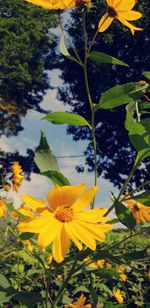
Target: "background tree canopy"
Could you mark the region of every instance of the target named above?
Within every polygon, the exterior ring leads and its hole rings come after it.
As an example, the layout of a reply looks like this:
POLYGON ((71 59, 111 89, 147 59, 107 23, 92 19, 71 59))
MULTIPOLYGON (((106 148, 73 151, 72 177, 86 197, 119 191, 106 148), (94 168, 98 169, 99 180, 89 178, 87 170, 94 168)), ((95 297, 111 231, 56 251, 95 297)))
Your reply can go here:
POLYGON ((56 45, 55 36, 49 33, 50 28, 56 27, 57 23, 57 19, 56 15, 50 12, 28 4, 21 0, 1 0, 0 3, 0 80, 0 134, 6 134, 7 136, 16 135, 18 131, 22 129, 20 120, 23 115, 24 117, 28 109, 33 109, 42 111, 39 105, 46 90, 50 86, 46 70, 53 68, 56 57, 54 57, 56 45))
MULTIPOLYGON (((83 75, 79 66, 66 58, 62 57, 58 66, 57 60, 55 52, 57 41, 52 34, 49 34, 49 29, 56 26, 57 22, 56 14, 28 4, 21 0, 2 0, 0 3, 0 42, 1 46, 0 55, 0 93, 1 97, 0 106, 1 129, 0 133, 8 136, 12 135, 16 135, 18 131, 22 129, 20 121, 21 117, 25 115, 28 109, 32 108, 39 111, 44 112, 39 105, 45 92, 50 86, 46 71, 55 67, 59 67, 64 86, 59 89, 58 96, 63 102, 72 106, 72 110, 90 120, 90 111, 88 105, 83 75)), ((119 58, 129 64, 129 68, 120 66, 102 65, 97 67, 89 63, 89 80, 93 101, 98 102, 100 94, 112 86, 132 81, 138 81, 144 79, 142 74, 145 70, 149 70, 148 66, 150 62, 149 45, 150 38, 149 31, 149 16, 150 12, 149 1, 145 0, 141 5, 139 0, 138 10, 144 13, 144 17, 139 21, 139 25, 143 27, 144 31, 135 33, 134 38, 128 29, 123 27, 118 21, 114 21, 110 28, 104 33, 98 35, 96 42, 93 49, 98 51, 105 52, 119 58)), ((135 151, 131 146, 126 132, 124 126, 125 114, 124 107, 111 110, 98 110, 96 118, 96 129, 98 161, 98 173, 119 187, 131 168, 135 155, 135 151)), ((74 10, 71 14, 72 18, 68 24, 67 29, 79 53, 82 58, 83 52, 83 34, 81 24, 81 15, 74 10)), ((93 171, 93 153, 90 132, 84 127, 68 127, 67 133, 72 135, 74 140, 89 140, 89 144, 85 152, 86 162, 89 171, 93 171)), ((19 153, 7 154, 3 152, 0 153, 1 161, 4 167, 8 170, 8 162, 16 160, 28 167, 24 171, 29 175, 32 170, 38 172, 33 162, 33 150, 28 150, 26 157, 20 156, 19 153)), ((100 0, 95 3, 93 11, 89 13, 87 18, 88 38, 90 42, 97 27, 99 20, 106 8, 105 1, 100 0)), ((147 179, 150 169, 149 163, 145 159, 145 163, 136 172, 133 178, 133 182, 138 184, 147 179)), ((84 170, 84 166, 77 166, 77 170, 80 172, 84 170)))
MULTIPOLYGON (((106 32, 99 34, 92 50, 105 52, 124 61, 129 64, 129 68, 107 64, 107 65, 92 66, 89 62, 89 82, 93 101, 98 103, 101 94, 111 87, 117 84, 121 84, 133 81, 143 80, 143 72, 149 70, 150 57, 149 46, 150 41, 149 26, 149 20, 150 10, 149 1, 146 0, 137 6, 137 9, 143 13, 143 18, 139 21, 139 25, 143 27, 145 31, 137 32, 132 36, 129 29, 123 27, 118 21, 114 21, 110 28, 106 32)), ((98 110, 96 118, 96 132, 97 142, 98 164, 98 173, 113 182, 116 186, 120 187, 123 182, 125 177, 129 172, 133 164, 135 152, 130 143, 124 127, 125 115, 125 106, 111 110, 98 110)), ((66 103, 71 105, 73 112, 82 115, 90 121, 90 111, 88 104, 82 68, 64 57, 61 68, 64 85, 59 91, 59 98, 66 103)), ((81 15, 74 11, 72 14, 72 19, 67 28, 69 34, 73 37, 74 43, 77 48, 80 55, 83 56, 84 49, 83 34, 81 24, 81 15)), ((74 140, 89 140, 89 144, 85 153, 87 166, 89 171, 93 171, 93 153, 91 137, 86 127, 69 127, 67 132, 72 135, 74 140)), ((105 1, 97 1, 96 7, 88 14, 87 21, 88 37, 90 41, 96 30, 100 18, 106 9, 105 1)), ((132 181, 138 185, 148 177, 150 170, 150 166, 149 162, 145 160, 145 164, 137 170, 132 181)), ((84 166, 77 166, 77 170, 82 173, 84 166)))

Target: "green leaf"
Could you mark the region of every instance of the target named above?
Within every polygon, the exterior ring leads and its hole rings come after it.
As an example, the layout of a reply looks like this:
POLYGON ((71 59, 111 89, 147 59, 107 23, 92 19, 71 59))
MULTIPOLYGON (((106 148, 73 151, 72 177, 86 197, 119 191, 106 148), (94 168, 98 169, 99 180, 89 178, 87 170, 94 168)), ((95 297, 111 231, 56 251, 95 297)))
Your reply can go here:
POLYGON ((28 307, 33 307, 34 305, 34 308, 36 303, 37 305, 37 303, 42 301, 42 298, 39 292, 18 292, 14 297, 13 295, 13 299, 27 306, 28 307))
POLYGON ((128 131, 129 137, 130 140, 134 148, 136 149, 137 153, 137 157, 135 162, 135 166, 136 165, 140 164, 141 161, 150 156, 150 123, 149 119, 144 119, 143 121, 139 122, 135 122, 134 118, 133 117, 135 105, 133 102, 126 107, 126 117, 125 126, 128 131))
POLYGON ((52 182, 56 185, 61 186, 70 185, 70 183, 68 179, 61 173, 57 171, 49 171, 51 170, 44 172, 41 174, 47 177, 52 180, 52 182))
POLYGON ((91 51, 88 57, 88 58, 93 61, 97 64, 107 63, 110 64, 114 64, 124 66, 128 66, 128 64, 126 64, 126 63, 122 61, 117 59, 118 58, 113 57, 110 55, 103 53, 95 51, 91 51))
POLYGON ((109 287, 107 286, 103 283, 99 282, 96 284, 96 288, 97 286, 98 288, 103 290, 104 291, 110 295, 108 296, 113 296, 113 294, 111 290, 112 289, 107 288, 109 287))
POLYGON ((36 234, 33 233, 25 232, 23 233, 19 236, 21 240, 27 240, 31 238, 36 234))
POLYGON ((80 64, 79 62, 75 57, 71 56, 66 47, 65 42, 65 35, 66 35, 64 30, 64 34, 61 38, 60 42, 60 46, 58 47, 60 47, 60 51, 64 56, 77 63, 80 64))
POLYGON ((53 154, 47 142, 47 140, 45 135, 42 131, 39 145, 35 153, 34 160, 37 166, 40 170, 41 174, 42 173, 49 170, 55 170, 53 171, 59 170, 56 158, 53 154))
POLYGON ((132 197, 132 199, 136 200, 136 201, 148 206, 150 206, 150 191, 146 191, 136 196, 132 197))
POLYGON ((132 260, 145 259, 147 257, 147 253, 146 250, 137 250, 139 251, 135 251, 130 253, 125 253, 123 256, 124 259, 127 260, 132 260))
POLYGON ((6 277, 7 276, 5 276, 2 274, 0 274, 0 287, 4 288, 5 289, 10 287, 11 285, 9 281, 6 277))
POLYGON ((56 158, 53 154, 47 142, 47 140, 43 132, 41 132, 41 137, 39 145, 35 153, 35 155, 34 159, 37 166, 40 170, 41 174, 48 177, 54 184, 55 185, 61 185, 59 186, 66 185, 70 185, 69 181, 68 180, 59 170, 59 169, 56 158))
POLYGON ((98 269, 96 274, 100 276, 101 277, 108 279, 110 279, 114 278, 119 279, 119 275, 118 272, 113 269, 98 269))
POLYGON ((115 208, 116 214, 121 223, 130 229, 133 229, 135 227, 136 223, 136 221, 131 211, 125 206, 120 202, 116 200, 115 201, 115 208))
POLYGON ((146 71, 142 74, 148 79, 150 79, 150 71, 146 71))
POLYGON ((143 83, 139 81, 140 82, 133 82, 121 85, 118 85, 112 88, 111 88, 104 93, 102 95, 97 108, 106 109, 111 109, 115 108, 124 104, 127 104, 134 101, 135 100, 139 99, 143 94, 148 85, 147 83, 143 83))
POLYGON ((43 119, 48 121, 54 124, 68 124, 74 126, 87 126, 91 127, 90 125, 85 118, 77 114, 62 112, 54 112, 45 116, 43 119))

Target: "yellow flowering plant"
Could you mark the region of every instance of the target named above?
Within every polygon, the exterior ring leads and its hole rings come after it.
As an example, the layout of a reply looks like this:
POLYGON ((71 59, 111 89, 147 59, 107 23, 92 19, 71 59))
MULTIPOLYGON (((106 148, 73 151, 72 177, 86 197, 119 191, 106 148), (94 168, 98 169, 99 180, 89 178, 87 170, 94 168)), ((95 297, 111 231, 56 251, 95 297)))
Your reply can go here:
MULTIPOLYGON (((126 194, 131 178, 142 161, 150 156, 150 141, 148 120, 142 117, 139 106, 142 97, 149 88, 148 82, 142 81, 128 82, 127 84, 117 85, 101 94, 99 100, 93 102, 89 80, 89 67, 92 62, 96 65, 100 63, 124 66, 126 68, 128 64, 119 59, 93 49, 97 37, 110 30, 110 26, 115 19, 124 26, 130 29, 132 34, 143 29, 135 24, 130 23, 142 18, 142 13, 133 9, 136 4, 136 0, 110 0, 104 1, 106 5, 106 13, 100 17, 99 23, 95 25, 96 30, 93 38, 89 41, 87 29, 87 18, 96 4, 90 0, 26 0, 27 10, 30 5, 35 5, 48 10, 57 11, 62 35, 60 43, 60 51, 63 56, 79 65, 84 77, 86 93, 91 114, 91 118, 89 122, 81 115, 63 112, 53 112, 47 115, 42 119, 53 124, 66 124, 86 127, 89 131, 93 145, 94 161, 94 181, 87 189, 85 183, 73 185, 67 177, 61 173, 57 161, 48 144, 45 134, 42 131, 39 145, 35 152, 34 160, 41 174, 51 180, 54 186, 47 193, 47 197, 25 194, 21 196, 22 204, 17 210, 9 199, 9 189, 2 185, 1 189, 6 191, 7 197, 0 199, 0 215, 8 226, 8 231, 16 240, 17 252, 16 250, 17 269, 13 269, 17 277, 17 285, 13 286, 10 301, 24 304, 26 288, 20 284, 24 269, 21 267, 20 260, 28 260, 27 255, 35 260, 34 266, 39 266, 39 278, 33 269, 33 275, 37 281, 37 286, 42 281, 43 290, 38 291, 40 295, 34 303, 35 307, 65 307, 90 308, 113 303, 125 304, 130 302, 124 291, 124 286, 128 281, 128 273, 126 276, 126 269, 129 262, 132 270, 137 274, 138 270, 132 263, 137 253, 133 250, 125 252, 124 243, 131 239, 148 230, 146 225, 150 220, 150 194, 145 189, 147 182, 126 194), (111 199, 112 204, 108 210, 105 205, 101 207, 95 201, 99 189, 98 185, 97 142, 95 131, 95 115, 98 110, 108 110, 126 105, 125 110, 126 114, 125 127, 128 133, 130 142, 136 151, 136 155, 134 165, 117 196, 112 193, 111 199), (80 55, 76 47, 64 27, 61 12, 71 9, 76 10, 81 16, 83 32, 83 44, 84 56, 80 55), (115 216, 118 222, 122 223, 129 233, 119 240, 110 240, 114 222, 109 214, 115 209, 115 216), (74 281, 80 285, 78 289, 74 287, 74 281), (20 250, 24 250, 21 256, 20 250), (109 282, 111 287, 106 286, 109 282)), ((12 188, 17 194, 24 178, 23 168, 17 161, 12 164, 12 188)), ((147 249, 137 251, 138 256, 147 257, 147 249)), ((26 307, 30 307, 30 300, 26 307)), ((29 278, 31 285, 33 280, 29 278)), ((142 24, 141 20, 138 25, 142 24)))

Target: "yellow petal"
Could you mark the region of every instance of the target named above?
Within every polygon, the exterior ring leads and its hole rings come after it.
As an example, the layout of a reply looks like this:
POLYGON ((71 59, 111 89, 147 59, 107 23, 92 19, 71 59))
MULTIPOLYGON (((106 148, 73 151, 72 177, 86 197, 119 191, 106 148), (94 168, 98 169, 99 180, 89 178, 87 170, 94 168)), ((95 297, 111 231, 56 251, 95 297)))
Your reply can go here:
POLYGON ((128 11, 132 9, 135 5, 136 1, 134 0, 114 0, 114 6, 113 4, 114 9, 118 12, 119 11, 128 11))
POLYGON ((84 183, 76 186, 68 186, 56 187, 50 190, 47 197, 49 205, 51 206, 54 211, 58 206, 64 205, 68 205, 71 206, 80 196, 83 192, 85 188, 85 184, 84 183))
POLYGON ((76 222, 72 222, 72 226, 73 232, 75 236, 76 237, 77 237, 79 241, 83 242, 86 246, 93 250, 97 249, 96 248, 96 244, 95 241, 90 232, 87 231, 89 230, 87 230, 80 224, 76 222))
POLYGON ((134 31, 138 30, 136 31, 141 31, 144 29, 136 27, 130 23, 126 20, 122 19, 124 18, 117 17, 118 20, 130 29, 132 34, 134 35, 134 31))
POLYGON ((64 228, 63 224, 61 224, 61 227, 56 237, 53 242, 52 252, 54 257, 55 261, 59 263, 62 262, 68 251, 70 242, 69 238, 64 228))
POLYGON ((65 223, 64 226, 69 238, 72 240, 79 250, 83 250, 81 249, 83 248, 81 243, 79 241, 75 236, 74 234, 74 230, 72 226, 72 223, 65 223))
POLYGON ((61 228, 61 223, 59 223, 56 219, 52 218, 47 225, 40 233, 38 237, 38 243, 41 248, 45 248, 47 246, 52 243, 52 241, 57 237, 57 233, 58 235, 61 228))
POLYGON ((102 17, 100 21, 98 26, 98 30, 99 32, 103 32, 108 29, 108 28, 111 24, 114 18, 109 16, 108 13, 105 13, 102 17))
POLYGON ((85 232, 89 232, 93 238, 99 241, 104 240, 105 238, 105 232, 107 232, 111 230, 112 230, 112 226, 109 224, 95 224, 84 222, 78 222, 78 224, 84 228, 85 232))
POLYGON ((98 187, 96 186, 94 186, 86 190, 78 200, 74 203, 72 207, 76 213, 77 212, 83 210, 90 205, 90 204, 93 200, 98 190, 98 187))
POLYGON ((74 214, 74 219, 79 220, 80 220, 93 223, 104 222, 111 220, 107 217, 102 217, 102 215, 104 215, 107 211, 107 209, 91 209, 93 210, 88 210, 84 212, 79 212, 74 214))
POLYGON ((36 211, 37 209, 38 208, 42 208, 46 207, 46 206, 43 201, 37 199, 31 196, 26 195, 22 195, 22 199, 25 204, 29 206, 32 210, 36 211))
POLYGON ((43 217, 41 218, 42 217, 38 218, 32 220, 28 222, 24 222, 20 223, 17 227, 20 232, 29 232, 38 233, 42 232, 43 228, 45 228, 49 222, 50 219, 48 218, 43 217))
POLYGON ((132 11, 124 12, 125 11, 121 12, 122 11, 118 12, 118 17, 122 18, 126 20, 132 21, 140 19, 142 16, 142 14, 141 13, 136 11, 132 11))

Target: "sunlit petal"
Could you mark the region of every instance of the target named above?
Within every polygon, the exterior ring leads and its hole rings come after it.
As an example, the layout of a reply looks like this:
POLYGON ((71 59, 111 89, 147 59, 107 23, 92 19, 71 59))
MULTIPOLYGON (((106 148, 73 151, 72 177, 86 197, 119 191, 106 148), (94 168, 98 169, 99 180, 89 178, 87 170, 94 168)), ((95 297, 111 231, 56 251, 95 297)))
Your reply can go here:
POLYGON ((142 16, 143 15, 139 12, 135 11, 129 11, 127 12, 118 12, 118 17, 122 18, 126 20, 132 21, 140 19, 142 16))
POLYGON ((118 17, 117 18, 118 20, 130 29, 132 34, 134 35, 134 33, 137 29, 137 31, 141 31, 144 29, 136 27, 130 23, 126 20, 122 18, 118 17))
POLYGON ((38 243, 41 248, 45 248, 47 246, 52 243, 52 242, 56 237, 59 232, 59 231, 61 227, 61 223, 60 223, 55 219, 54 218, 49 221, 49 224, 46 225, 40 233, 38 237, 38 243))
POLYGON ((74 203, 72 207, 76 213, 77 212, 83 210, 89 206, 96 194, 98 190, 98 188, 99 187, 96 186, 92 187, 86 190, 78 200, 74 203))
POLYGON ((128 11, 132 9, 135 5, 136 1, 134 0, 115 0, 114 3, 114 8, 118 10, 116 11, 123 11, 121 10, 125 11, 128 11))
POLYGON ((44 216, 43 218, 39 217, 41 218, 37 218, 30 220, 32 221, 27 222, 23 222, 18 225, 18 230, 21 232, 28 232, 39 233, 43 231, 43 227, 44 229, 49 222, 49 218, 46 219, 44 216))
POLYGON ((31 209, 35 211, 37 208, 42 208, 46 207, 45 203, 42 201, 32 197, 33 196, 23 195, 22 194, 22 199, 24 203, 30 207, 31 209))
POLYGON ((75 219, 84 221, 94 223, 101 222, 105 222, 111 220, 107 217, 102 217, 102 215, 104 215, 107 211, 107 209, 91 209, 93 210, 88 210, 84 212, 81 212, 75 213, 74 218, 75 219))
POLYGON ((92 236, 91 233, 84 229, 83 226, 78 223, 74 222, 72 222, 72 226, 74 234, 78 239, 78 240, 82 242, 88 247, 93 250, 97 249, 96 248, 96 244, 95 241, 92 236))
POLYGON ((74 234, 74 229, 72 225, 72 223, 65 223, 65 224, 64 226, 67 233, 71 240, 72 240, 79 250, 83 250, 81 249, 83 248, 81 243, 80 242, 76 237, 74 234))
POLYGON ((107 14, 109 13, 105 13, 100 20, 98 27, 98 31, 101 32, 103 32, 108 29, 108 28, 111 24, 114 18, 115 17, 111 17, 107 14))
POLYGON ((69 245, 70 241, 68 236, 64 228, 63 224, 62 224, 60 229, 58 233, 57 231, 57 235, 53 242, 52 251, 54 258, 58 263, 62 262, 69 248, 69 245))
POLYGON ((47 197, 49 205, 51 206, 54 211, 58 206, 63 205, 67 205, 71 206, 80 196, 83 192, 85 188, 85 184, 84 183, 76 186, 68 186, 56 187, 50 190, 49 194, 48 192, 48 197, 47 197))

